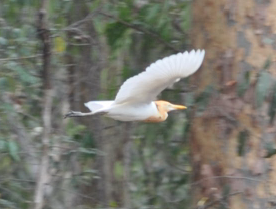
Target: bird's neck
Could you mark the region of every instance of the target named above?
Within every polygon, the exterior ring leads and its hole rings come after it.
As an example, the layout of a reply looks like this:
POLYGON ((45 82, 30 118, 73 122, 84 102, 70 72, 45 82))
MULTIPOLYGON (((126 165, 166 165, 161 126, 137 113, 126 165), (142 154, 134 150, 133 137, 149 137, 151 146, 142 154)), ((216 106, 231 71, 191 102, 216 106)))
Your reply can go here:
POLYGON ((166 109, 164 109, 162 104, 161 106, 162 101, 154 101, 154 105, 156 106, 157 110, 157 114, 150 117, 143 121, 146 122, 153 122, 151 123, 161 122, 166 120, 168 116, 167 111, 164 110, 166 109))
POLYGON ((164 107, 163 103, 165 102, 163 101, 154 101, 155 104, 158 111, 158 116, 162 118, 159 119, 163 121, 167 119, 168 115, 167 111, 164 107))

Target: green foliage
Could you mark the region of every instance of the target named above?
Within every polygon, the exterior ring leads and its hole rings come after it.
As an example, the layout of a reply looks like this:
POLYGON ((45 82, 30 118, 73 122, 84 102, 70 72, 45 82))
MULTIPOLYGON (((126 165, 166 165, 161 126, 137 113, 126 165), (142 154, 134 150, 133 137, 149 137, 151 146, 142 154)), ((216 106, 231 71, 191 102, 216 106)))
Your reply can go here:
POLYGON ((14 71, 16 76, 18 76, 20 80, 24 83, 29 84, 35 84, 37 82, 37 78, 36 78, 26 71, 26 69, 14 62, 8 62, 6 66, 8 70, 10 70, 14 71))
MULTIPOLYGON (((185 31, 189 29, 190 21, 189 15, 190 7, 190 3, 182 3, 174 4, 169 1, 164 1, 164 4, 156 3, 152 3, 144 4, 138 11, 133 1, 126 2, 121 2, 115 5, 111 4, 105 7, 109 7, 117 8, 113 11, 115 17, 119 18, 119 20, 114 19, 111 23, 108 23, 105 32, 107 36, 109 45, 113 48, 121 47, 125 47, 125 42, 128 38, 124 35, 126 30, 129 30, 129 36, 132 36, 131 40, 135 37, 142 36, 143 38, 140 43, 142 48, 147 51, 153 49, 150 47, 155 47, 160 45, 155 37, 153 37, 151 33, 156 34, 161 37, 159 38, 170 43, 176 43, 179 41, 184 42, 187 40, 185 36, 185 31), (118 46, 119 39, 122 39, 122 44, 118 46), (122 20, 125 24, 121 22, 122 20)), ((129 45, 128 51, 132 49, 134 45, 129 45)), ((110 12, 105 12, 108 14, 110 12)), ((165 47, 161 45, 162 48, 165 47)), ((133 44, 137 44, 136 42, 133 44)))
POLYGON ((155 31, 155 32, 159 34, 163 39, 168 41, 172 38, 172 34, 170 32, 173 30, 171 22, 172 22, 172 18, 169 14, 174 8, 170 3, 169 1, 165 1, 164 4, 154 3, 145 5, 145 6, 140 10, 137 23, 140 23, 141 26, 146 28, 147 29, 152 31, 153 27, 155 31))
POLYGON ((122 2, 118 4, 117 3, 117 7, 116 10, 117 8, 118 17, 123 20, 125 21, 129 21, 127 22, 131 21, 132 17, 132 13, 131 9, 133 5, 132 5, 130 1, 128 3, 122 2))
POLYGON ((68 136, 73 137, 74 137, 83 133, 86 128, 84 125, 78 125, 76 124, 72 121, 71 121, 67 123, 66 131, 68 135, 68 136))
POLYGON ((15 141, 9 140, 7 143, 7 148, 9 152, 9 153, 12 157, 14 160, 19 161, 20 159, 18 153, 19 149, 17 143, 13 142, 15 141))
POLYGON ((117 47, 121 47, 120 42, 121 38, 125 35, 123 34, 129 29, 126 26, 121 23, 117 22, 113 22, 115 23, 110 23, 106 26, 106 30, 105 32, 107 36, 108 40, 108 44, 113 48, 114 51, 117 47))

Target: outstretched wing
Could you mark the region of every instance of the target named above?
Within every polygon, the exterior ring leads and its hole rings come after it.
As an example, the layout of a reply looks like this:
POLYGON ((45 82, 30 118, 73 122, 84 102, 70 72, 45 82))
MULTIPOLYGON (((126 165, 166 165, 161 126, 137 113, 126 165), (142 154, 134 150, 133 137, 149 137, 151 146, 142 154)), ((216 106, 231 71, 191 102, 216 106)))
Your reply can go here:
POLYGON ((152 101, 156 98, 159 93, 172 84, 180 79, 188 76, 196 72, 202 63, 205 54, 205 50, 199 50, 195 51, 193 50, 189 53, 190 52, 179 53, 159 60, 147 67, 145 71, 137 75, 126 80, 120 88, 117 94, 115 99, 115 103, 119 104, 127 102, 130 103, 147 103, 152 101))

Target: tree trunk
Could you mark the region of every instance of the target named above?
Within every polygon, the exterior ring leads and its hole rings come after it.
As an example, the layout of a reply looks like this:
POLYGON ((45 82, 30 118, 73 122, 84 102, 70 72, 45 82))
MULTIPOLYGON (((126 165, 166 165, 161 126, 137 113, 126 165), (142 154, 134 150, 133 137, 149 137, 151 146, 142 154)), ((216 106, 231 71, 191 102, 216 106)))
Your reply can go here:
POLYGON ((191 155, 193 167, 193 180, 198 183, 192 184, 193 198, 193 203, 204 208, 213 208, 217 206, 232 208, 264 208, 274 204, 272 200, 276 196, 275 172, 276 160, 274 156, 268 159, 263 158, 267 155, 266 144, 274 143, 275 126, 269 122, 268 108, 271 102, 268 95, 260 105, 258 95, 258 85, 267 85, 260 83, 260 77, 265 68, 271 77, 275 77, 276 73, 274 64, 276 51, 275 43, 276 39, 276 1, 254 0, 243 1, 239 0, 194 0, 192 12, 193 16, 193 29, 191 35, 194 48, 203 48, 207 51, 202 69, 195 75, 198 85, 198 95, 202 96, 204 91, 208 98, 208 102, 203 112, 195 109, 191 129, 191 155), (212 88, 212 94, 207 93, 212 88), (248 79, 248 86, 244 85, 248 79))
POLYGON ((40 9, 38 15, 38 35, 42 42, 43 60, 42 78, 43 80, 43 111, 42 115, 43 123, 42 149, 42 156, 38 176, 36 183, 34 198, 34 204, 33 209, 42 209, 44 205, 45 188, 47 184, 50 180, 49 173, 48 168, 49 170, 49 147, 51 131, 52 126, 51 122, 52 110, 53 92, 52 88, 51 69, 50 65, 51 63, 51 45, 50 32, 48 28, 48 24, 46 15, 47 15, 46 9, 48 1, 46 0, 42 0, 40 9))

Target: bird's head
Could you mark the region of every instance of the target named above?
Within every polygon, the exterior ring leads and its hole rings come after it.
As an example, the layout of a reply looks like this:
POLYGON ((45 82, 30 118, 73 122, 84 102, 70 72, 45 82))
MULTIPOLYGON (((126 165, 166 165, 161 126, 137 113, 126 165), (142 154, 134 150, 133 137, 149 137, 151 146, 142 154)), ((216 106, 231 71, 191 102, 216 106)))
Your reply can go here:
POLYGON ((187 109, 187 107, 182 105, 178 105, 172 104, 166 101, 155 101, 155 103, 159 111, 163 111, 168 112, 175 110, 180 110, 187 109))

